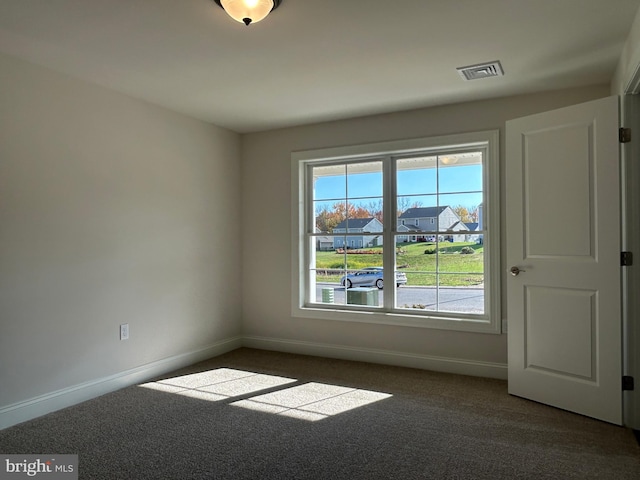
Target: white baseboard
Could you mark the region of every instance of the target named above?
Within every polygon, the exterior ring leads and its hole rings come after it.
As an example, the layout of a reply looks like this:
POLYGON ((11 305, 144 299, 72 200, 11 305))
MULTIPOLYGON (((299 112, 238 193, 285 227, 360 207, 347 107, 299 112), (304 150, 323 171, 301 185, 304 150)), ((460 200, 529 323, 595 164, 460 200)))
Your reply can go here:
POLYGON ((350 347, 346 346, 297 341, 273 338, 250 336, 246 336, 242 338, 244 347, 332 358, 422 369, 450 373, 507 380, 507 364, 483 362, 445 357, 439 357, 392 351, 350 347))
POLYGON ((90 381, 33 398, 0 408, 0 430, 46 414, 54 411, 59 410, 128 386, 143 382, 156 376, 214 357, 241 347, 243 343, 241 336, 214 343, 207 347, 160 360, 125 371, 106 377, 90 381))

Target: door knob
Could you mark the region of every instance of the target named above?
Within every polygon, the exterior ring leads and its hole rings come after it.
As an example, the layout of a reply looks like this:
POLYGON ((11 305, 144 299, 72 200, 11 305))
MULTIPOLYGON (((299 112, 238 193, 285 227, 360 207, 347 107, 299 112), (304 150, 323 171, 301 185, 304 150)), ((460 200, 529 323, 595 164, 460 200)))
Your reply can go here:
POLYGON ((523 270, 516 266, 512 266, 510 269, 510 272, 512 276, 516 276, 520 274, 521 272, 525 272, 525 270, 523 270))

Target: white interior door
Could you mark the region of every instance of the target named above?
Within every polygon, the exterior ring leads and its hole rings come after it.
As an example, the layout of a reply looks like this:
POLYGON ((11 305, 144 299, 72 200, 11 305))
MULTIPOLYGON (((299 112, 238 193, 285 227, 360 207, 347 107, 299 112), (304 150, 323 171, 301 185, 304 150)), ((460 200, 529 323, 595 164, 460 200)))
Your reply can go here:
POLYGON ((618 125, 618 96, 604 99, 510 121, 506 125, 507 156, 506 181, 507 269, 516 268, 507 281, 508 333, 508 377, 509 393, 617 424, 622 424, 621 361, 620 196, 618 125))

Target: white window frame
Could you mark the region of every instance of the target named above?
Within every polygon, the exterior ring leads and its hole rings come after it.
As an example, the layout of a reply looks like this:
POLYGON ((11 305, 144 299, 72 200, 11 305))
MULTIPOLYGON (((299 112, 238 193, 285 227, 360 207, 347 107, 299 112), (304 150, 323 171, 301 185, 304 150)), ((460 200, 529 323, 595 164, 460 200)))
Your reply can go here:
MULTIPOLYGON (((292 265, 291 280, 292 284, 291 311, 293 317, 353 322, 362 322, 389 325, 500 334, 501 330, 500 271, 500 205, 499 130, 485 131, 351 146, 292 152, 292 265), (483 151, 483 212, 485 264, 485 315, 470 315, 442 312, 405 310, 381 311, 377 309, 339 305, 329 306, 306 303, 308 288, 315 288, 315 283, 310 280, 310 271, 314 269, 303 245, 307 240, 305 210, 312 200, 306 186, 306 171, 309 164, 321 161, 347 161, 388 156, 436 152, 447 148, 456 149, 478 149, 483 151)), ((392 222, 395 218, 391 202, 384 202, 385 213, 384 245, 394 245, 393 235, 397 233, 397 225, 392 222)), ((392 172, 386 172, 384 188, 387 198, 393 197, 392 172)), ((385 269, 385 275, 394 275, 392 269, 385 269)), ((394 249, 386 249, 389 256, 394 249)))

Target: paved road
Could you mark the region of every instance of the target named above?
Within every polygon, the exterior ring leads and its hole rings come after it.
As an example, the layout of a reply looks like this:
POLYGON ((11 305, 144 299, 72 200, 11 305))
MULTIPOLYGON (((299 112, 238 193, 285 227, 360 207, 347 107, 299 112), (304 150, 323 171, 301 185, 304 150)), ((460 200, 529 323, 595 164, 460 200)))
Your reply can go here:
MULTIPOLYGON (((401 308, 411 308, 415 305, 425 306, 425 310, 432 310, 474 313, 484 313, 484 290, 480 288, 450 287, 441 287, 439 290, 433 287, 402 286, 397 289, 397 306, 401 308)), ((336 283, 318 283, 316 297, 321 302, 323 288, 332 288, 334 293, 334 304, 345 304, 345 289, 336 283)), ((383 292, 379 290, 378 294, 380 307, 382 306, 383 292)))

